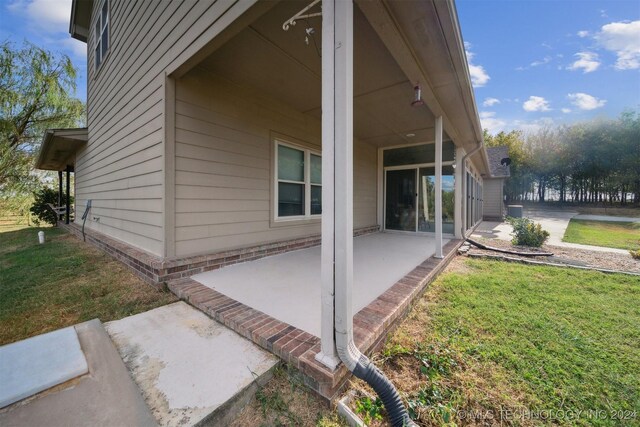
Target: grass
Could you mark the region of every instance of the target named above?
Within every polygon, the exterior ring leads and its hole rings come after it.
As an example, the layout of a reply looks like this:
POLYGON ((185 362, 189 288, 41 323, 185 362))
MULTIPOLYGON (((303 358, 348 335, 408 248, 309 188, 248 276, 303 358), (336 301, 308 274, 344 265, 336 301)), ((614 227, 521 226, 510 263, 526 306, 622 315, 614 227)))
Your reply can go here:
POLYGON ((95 318, 104 322, 118 319, 164 305, 177 300, 172 294, 155 289, 144 282, 111 257, 57 228, 23 228, 0 233, 0 345, 12 342, 95 318), (37 233, 42 230, 46 233, 46 244, 38 245, 37 233))
POLYGON ((640 222, 614 222, 571 219, 562 241, 568 242, 631 250, 636 250, 640 249, 640 222))
MULTIPOLYGON (((404 395, 412 414, 424 425, 440 425, 454 423, 461 425, 640 425, 640 277, 549 267, 457 258, 444 275, 435 281, 375 359, 404 395)), ((358 382, 356 387, 367 388, 363 383, 358 382)))

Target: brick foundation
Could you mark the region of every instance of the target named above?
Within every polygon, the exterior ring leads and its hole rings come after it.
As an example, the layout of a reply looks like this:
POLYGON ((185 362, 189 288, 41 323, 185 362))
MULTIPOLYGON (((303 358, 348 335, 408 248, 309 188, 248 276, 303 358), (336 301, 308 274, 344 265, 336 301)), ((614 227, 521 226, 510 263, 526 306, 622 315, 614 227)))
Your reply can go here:
MULTIPOLYGON (((169 289, 179 297, 263 348, 273 353, 302 373, 306 385, 329 401, 337 397, 351 375, 342 364, 333 372, 315 359, 316 354, 320 351, 320 339, 310 334, 228 297, 189 278, 182 278, 168 282, 169 289)), ((458 247, 462 244, 462 240, 452 240, 443 247, 444 259, 429 257, 354 316, 354 340, 359 349, 366 353, 371 353, 384 343, 387 334, 393 330, 410 310, 412 303, 438 275, 456 254, 458 247)))
MULTIPOLYGON (((167 281, 188 277, 203 272, 217 269, 225 266, 253 260, 290 251, 316 246, 320 244, 320 235, 314 235, 306 237, 263 244, 205 255, 171 259, 165 259, 136 248, 98 232, 86 229, 85 234, 86 241, 114 257, 123 263, 146 282, 155 286, 163 286, 167 281)), ((66 230, 77 237, 82 238, 82 227, 74 223, 66 224, 59 222, 58 226, 66 230)), ((379 231, 378 225, 359 229, 354 232, 355 237, 379 231)))

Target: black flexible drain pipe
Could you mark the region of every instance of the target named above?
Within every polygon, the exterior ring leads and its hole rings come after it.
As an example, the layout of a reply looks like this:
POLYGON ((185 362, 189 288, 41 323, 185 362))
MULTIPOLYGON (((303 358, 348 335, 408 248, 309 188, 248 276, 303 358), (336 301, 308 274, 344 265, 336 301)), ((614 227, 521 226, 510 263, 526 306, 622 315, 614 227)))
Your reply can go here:
POLYGON ((92 201, 93 200, 89 199, 85 208, 85 211, 82 216, 83 223, 82 225, 82 229, 83 241, 86 241, 85 232, 85 227, 86 219, 88 215, 90 208, 91 210, 92 201))
POLYGON ((374 390, 378 395, 383 403, 389 417, 392 426, 396 427, 413 426, 417 425, 411 419, 397 391, 393 385, 380 370, 363 355, 353 371, 355 376, 367 382, 374 390))

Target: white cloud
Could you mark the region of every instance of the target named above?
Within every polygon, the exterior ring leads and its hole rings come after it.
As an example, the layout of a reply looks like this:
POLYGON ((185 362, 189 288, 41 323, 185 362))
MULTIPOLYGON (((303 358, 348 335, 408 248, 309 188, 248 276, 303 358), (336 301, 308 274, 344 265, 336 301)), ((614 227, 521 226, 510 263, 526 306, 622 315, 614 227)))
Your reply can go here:
POLYGON ((570 70, 578 70, 582 69, 584 73, 592 72, 598 69, 601 63, 600 62, 597 54, 592 52, 579 52, 574 55, 579 58, 567 68, 570 70))
POLYGON ((62 45, 75 56, 82 58, 86 58, 87 54, 87 44, 78 40, 69 37, 57 41, 62 45))
POLYGON ((595 38, 601 46, 610 51, 614 52, 617 56, 615 68, 620 70, 635 69, 640 68, 640 20, 631 22, 615 22, 607 24, 602 27, 600 32, 595 35, 595 38))
POLYGON ((550 56, 545 56, 542 60, 538 60, 531 63, 530 66, 532 67, 536 67, 542 65, 547 64, 552 61, 552 57, 550 56))
POLYGON ((562 113, 568 114, 566 113, 571 113, 572 110, 569 108, 563 108, 561 109, 562 113))
POLYGON ((10 12, 26 16, 30 24, 34 29, 42 31, 46 33, 67 32, 69 24, 71 12, 71 0, 17 0, 6 6, 10 12))
POLYGON ((541 111, 548 111, 550 110, 548 101, 543 97, 535 96, 530 96, 528 100, 523 103, 523 109, 528 112, 541 111))
POLYGON ((581 30, 583 31, 578 31, 577 34, 579 37, 584 38, 588 36, 589 36, 589 32, 585 30, 581 30))
POLYGON ((474 87, 481 87, 485 85, 490 79, 490 77, 486 71, 483 66, 474 64, 471 62, 475 55, 474 53, 470 51, 472 45, 466 41, 464 44, 468 63, 468 65, 471 81, 474 87))
POLYGON ((585 93, 571 93, 567 95, 567 97, 573 105, 582 110, 592 110, 604 106, 607 101, 606 100, 602 100, 585 93))
POLYGON ((487 129, 490 133, 494 134, 499 132, 503 130, 507 123, 503 120, 497 118, 495 112, 483 111, 479 113, 481 124, 483 129, 487 129))
POLYGON ((533 121, 529 121, 515 120, 510 127, 513 129, 522 131, 526 134, 535 133, 543 129, 548 128, 552 128, 557 123, 550 117, 542 117, 538 119, 533 121))
POLYGON ((485 98, 485 99, 482 105, 485 106, 492 106, 500 103, 500 100, 496 98, 494 98, 488 97, 490 98, 485 98))

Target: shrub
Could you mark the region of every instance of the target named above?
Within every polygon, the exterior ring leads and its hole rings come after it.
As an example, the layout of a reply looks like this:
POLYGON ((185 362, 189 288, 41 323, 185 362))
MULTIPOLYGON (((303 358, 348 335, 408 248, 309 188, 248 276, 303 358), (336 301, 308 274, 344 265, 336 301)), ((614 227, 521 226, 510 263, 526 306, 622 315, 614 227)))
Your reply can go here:
POLYGON ((630 250, 629 252, 632 257, 637 260, 640 260, 640 249, 636 249, 638 250, 630 250))
MULTIPOLYGON (((30 210, 39 220, 50 224, 55 225, 57 221, 56 214, 51 210, 47 204, 50 203, 56 207, 58 204, 58 191, 47 187, 42 187, 34 193, 35 200, 30 209, 30 210)), ((66 194, 63 194, 63 200, 66 200, 66 194)), ((70 201, 73 205, 73 196, 70 201)))
POLYGON ((513 234, 512 244, 522 246, 541 247, 548 238, 549 234, 547 231, 542 229, 540 224, 535 223, 531 220, 527 218, 518 218, 508 217, 507 221, 512 225, 513 229, 512 236, 513 234))

